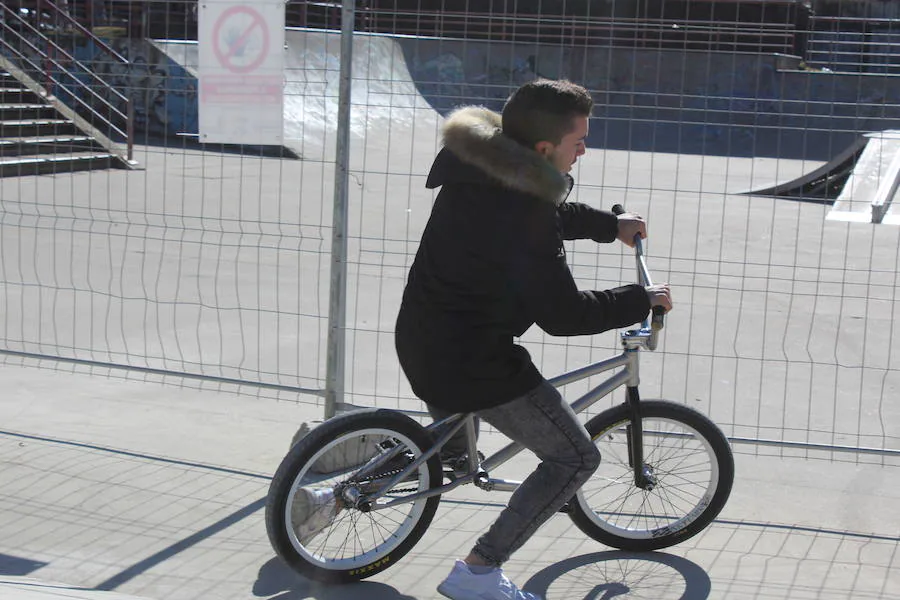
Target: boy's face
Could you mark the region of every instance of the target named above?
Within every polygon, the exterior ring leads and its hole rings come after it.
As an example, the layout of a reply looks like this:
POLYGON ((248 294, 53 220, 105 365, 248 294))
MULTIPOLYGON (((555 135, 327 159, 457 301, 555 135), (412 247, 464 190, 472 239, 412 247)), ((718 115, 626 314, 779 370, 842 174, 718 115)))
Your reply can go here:
POLYGON ((573 119, 573 129, 563 137, 558 145, 549 144, 547 158, 562 173, 569 173, 579 157, 586 153, 585 142, 589 129, 589 120, 587 116, 578 116, 573 119))

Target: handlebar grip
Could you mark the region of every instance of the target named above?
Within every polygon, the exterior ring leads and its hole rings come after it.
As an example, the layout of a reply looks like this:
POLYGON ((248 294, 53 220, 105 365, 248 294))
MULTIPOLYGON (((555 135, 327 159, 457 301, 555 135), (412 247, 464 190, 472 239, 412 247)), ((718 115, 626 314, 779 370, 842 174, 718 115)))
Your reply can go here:
POLYGON ((651 329, 655 331, 661 330, 664 326, 665 310, 662 306, 654 306, 652 310, 651 329))
MULTIPOLYGON (((618 216, 624 214, 626 212, 622 205, 617 203, 611 207, 611 211, 614 215, 618 216)), ((642 239, 640 233, 634 235, 634 243, 636 247, 642 239)))

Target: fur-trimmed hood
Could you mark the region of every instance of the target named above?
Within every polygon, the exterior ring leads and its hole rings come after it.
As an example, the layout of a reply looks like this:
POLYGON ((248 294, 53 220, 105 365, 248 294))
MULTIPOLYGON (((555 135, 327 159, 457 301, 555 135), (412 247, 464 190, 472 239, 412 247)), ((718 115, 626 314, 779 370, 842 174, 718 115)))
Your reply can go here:
MULTIPOLYGON (((572 186, 572 178, 561 173, 548 161, 537 152, 522 145, 503 134, 501 115, 484 107, 468 106, 456 110, 449 115, 442 128, 444 147, 465 165, 474 167, 479 171, 508 188, 540 198, 559 206, 566 198, 572 186)), ((439 154, 428 180, 428 187, 433 188, 455 179, 452 169, 443 164, 439 154)))

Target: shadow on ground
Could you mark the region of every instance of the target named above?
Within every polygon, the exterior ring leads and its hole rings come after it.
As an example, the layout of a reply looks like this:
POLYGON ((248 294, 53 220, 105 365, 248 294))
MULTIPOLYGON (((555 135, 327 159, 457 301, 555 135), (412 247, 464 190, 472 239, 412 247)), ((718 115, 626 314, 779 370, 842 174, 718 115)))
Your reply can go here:
POLYGON ((414 597, 402 594, 392 587, 383 583, 366 581, 358 583, 339 585, 318 583, 302 577, 283 564, 280 560, 273 558, 261 567, 256 581, 253 586, 253 594, 258 597, 270 598, 268 600, 361 600, 418 600, 414 597))
POLYGON ((30 574, 34 571, 46 565, 47 563, 16 556, 9 555, 0 553, 0 575, 19 576, 25 576, 30 574))
POLYGON ((711 591, 711 581, 707 573, 698 565, 684 558, 664 553, 635 553, 619 551, 610 551, 577 556, 555 563, 532 576, 524 586, 524 590, 536 593, 549 600, 609 600, 615 598, 628 598, 702 600, 709 598, 711 591))

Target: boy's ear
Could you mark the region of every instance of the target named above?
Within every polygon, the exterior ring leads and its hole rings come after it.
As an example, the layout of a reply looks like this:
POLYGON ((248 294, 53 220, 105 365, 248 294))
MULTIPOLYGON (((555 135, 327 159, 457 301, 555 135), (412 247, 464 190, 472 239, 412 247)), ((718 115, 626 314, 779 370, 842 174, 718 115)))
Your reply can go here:
POLYGON ((540 141, 535 144, 534 149, 540 154, 545 157, 549 157, 553 152, 555 147, 551 142, 547 141, 540 141))

